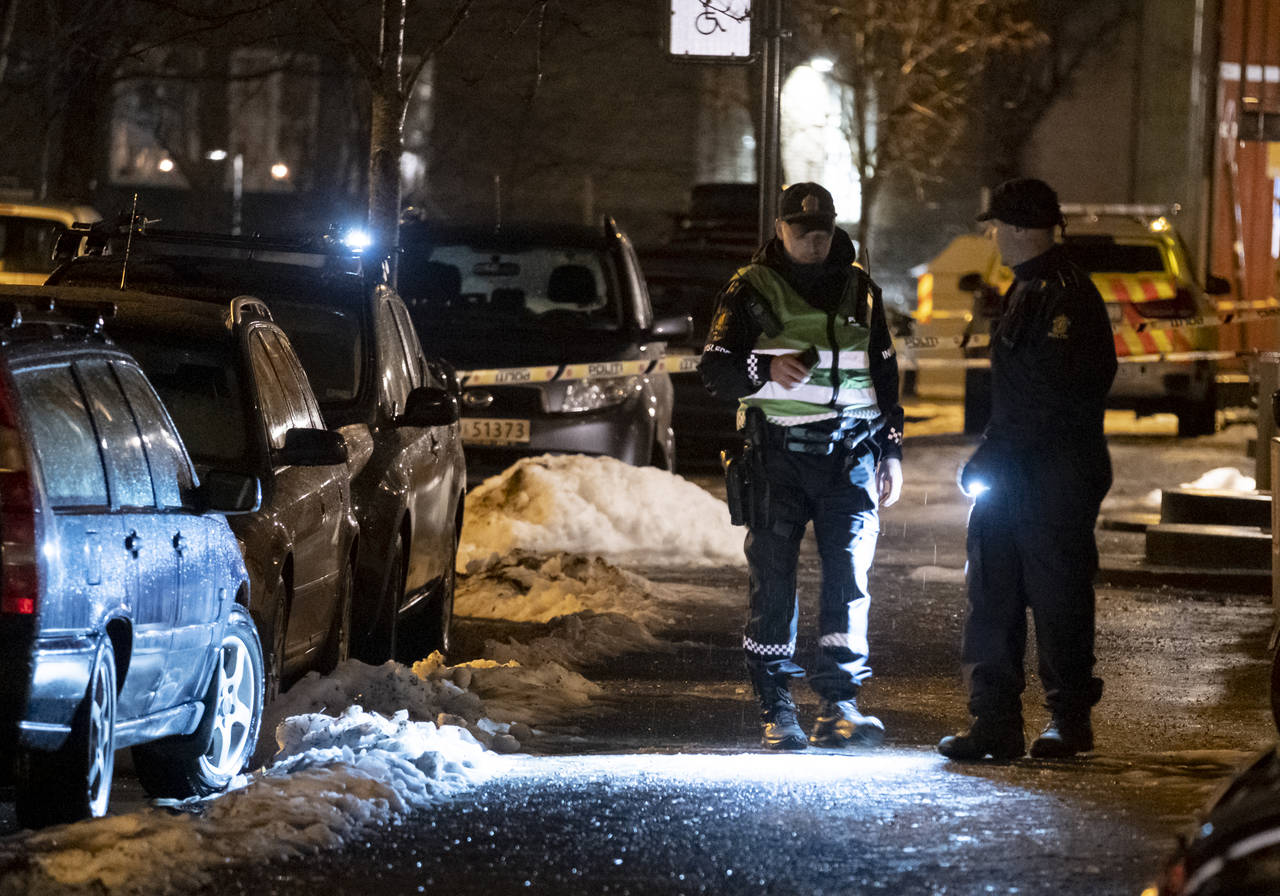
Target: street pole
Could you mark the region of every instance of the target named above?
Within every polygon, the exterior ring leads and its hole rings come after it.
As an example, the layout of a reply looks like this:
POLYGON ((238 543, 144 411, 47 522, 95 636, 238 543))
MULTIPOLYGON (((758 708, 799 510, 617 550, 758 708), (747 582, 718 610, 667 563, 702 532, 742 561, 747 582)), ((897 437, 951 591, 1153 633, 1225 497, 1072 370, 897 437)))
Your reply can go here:
POLYGON ((762 131, 759 142, 759 241, 762 245, 774 236, 774 223, 781 186, 780 161, 780 95, 782 83, 782 0, 763 0, 765 26, 762 36, 762 131))
POLYGON ((242 152, 236 151, 232 158, 232 220, 231 231, 232 235, 240 235, 242 226, 244 167, 244 157, 242 152))

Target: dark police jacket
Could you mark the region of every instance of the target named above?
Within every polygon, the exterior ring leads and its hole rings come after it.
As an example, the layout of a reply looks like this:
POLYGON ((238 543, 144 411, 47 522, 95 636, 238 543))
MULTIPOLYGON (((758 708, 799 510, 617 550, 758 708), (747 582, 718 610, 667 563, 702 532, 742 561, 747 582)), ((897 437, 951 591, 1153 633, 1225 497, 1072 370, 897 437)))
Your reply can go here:
MULTIPOLYGON (((721 292, 698 368, 708 390, 718 398, 738 399, 756 392, 767 380, 770 357, 752 352, 764 329, 748 308, 748 303, 764 300, 743 277, 735 277, 721 292)), ((872 441, 876 457, 901 457, 904 414, 899 402, 899 379, 896 355, 889 332, 879 287, 871 283, 872 299, 867 321, 861 322, 869 328, 868 358, 872 382, 880 414, 872 423, 872 441)), ((751 263, 765 265, 779 273, 806 302, 834 317, 849 277, 862 273, 853 267, 856 253, 849 235, 836 228, 831 251, 818 272, 805 272, 787 258, 781 241, 775 236, 756 252, 751 263)))
POLYGON ((975 458, 982 454, 997 487, 1007 488, 1014 507, 1042 522, 1092 525, 1102 499, 1111 484, 1111 469, 1103 428, 1105 401, 1117 369, 1114 340, 1105 304, 1087 274, 1068 260, 1062 247, 1056 245, 1044 253, 1014 267, 1015 281, 1005 296, 1003 310, 991 337, 992 415, 975 458))

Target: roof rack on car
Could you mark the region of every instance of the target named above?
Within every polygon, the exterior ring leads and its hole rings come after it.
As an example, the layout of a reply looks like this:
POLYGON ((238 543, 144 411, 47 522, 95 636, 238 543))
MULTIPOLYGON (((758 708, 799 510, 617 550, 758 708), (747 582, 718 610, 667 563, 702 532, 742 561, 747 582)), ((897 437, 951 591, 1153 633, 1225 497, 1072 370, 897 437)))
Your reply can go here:
POLYGON ((319 234, 292 237, 264 235, 260 233, 238 235, 153 227, 159 219, 148 219, 136 213, 122 213, 113 221, 73 224, 57 241, 54 252, 55 260, 66 261, 77 255, 98 255, 115 254, 111 241, 130 243, 139 240, 149 243, 221 248, 243 253, 251 260, 260 253, 287 253, 318 256, 348 263, 362 260, 362 252, 345 242, 340 231, 336 227, 319 234))
POLYGON ((0 301, 0 329, 13 330, 25 324, 54 324, 62 326, 72 326, 84 330, 86 335, 103 335, 106 320, 116 316, 116 304, 109 302, 78 302, 60 301, 50 298, 45 302, 33 301, 24 302, 13 300, 0 301))

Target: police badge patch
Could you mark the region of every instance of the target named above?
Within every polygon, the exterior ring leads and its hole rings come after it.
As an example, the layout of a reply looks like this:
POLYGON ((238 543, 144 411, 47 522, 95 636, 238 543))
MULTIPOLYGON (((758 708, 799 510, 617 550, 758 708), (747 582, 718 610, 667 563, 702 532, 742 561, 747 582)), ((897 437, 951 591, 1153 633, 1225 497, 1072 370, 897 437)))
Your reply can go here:
POLYGON ((1061 314, 1053 319, 1050 330, 1048 334, 1049 338, 1062 339, 1067 338, 1070 321, 1066 314, 1061 314))

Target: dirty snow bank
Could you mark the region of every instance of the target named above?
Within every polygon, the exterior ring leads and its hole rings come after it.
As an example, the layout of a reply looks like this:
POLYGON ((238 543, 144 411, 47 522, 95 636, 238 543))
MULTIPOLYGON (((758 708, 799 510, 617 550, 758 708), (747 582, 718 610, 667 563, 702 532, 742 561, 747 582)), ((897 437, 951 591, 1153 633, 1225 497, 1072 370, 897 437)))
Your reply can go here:
POLYGON ((544 456, 522 459, 504 472, 485 481, 468 495, 457 569, 475 572, 516 548, 545 553, 564 551, 605 557, 613 562, 676 566, 743 564, 742 531, 730 525, 726 503, 682 477, 653 468, 634 467, 610 457, 544 456))

